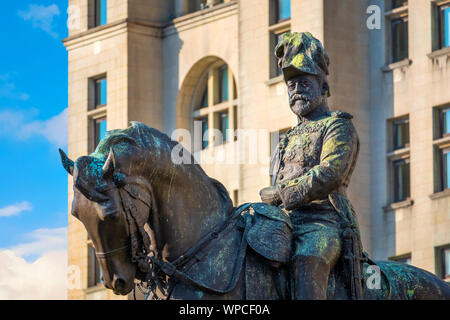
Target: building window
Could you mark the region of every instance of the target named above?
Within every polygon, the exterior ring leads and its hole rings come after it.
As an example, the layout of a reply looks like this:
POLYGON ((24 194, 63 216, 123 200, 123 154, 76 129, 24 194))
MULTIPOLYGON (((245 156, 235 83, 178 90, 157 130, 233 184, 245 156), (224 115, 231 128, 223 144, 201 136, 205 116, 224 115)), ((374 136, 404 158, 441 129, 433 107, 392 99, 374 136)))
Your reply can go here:
POLYGON ((435 181, 434 185, 435 193, 450 189, 450 106, 446 105, 446 106, 434 108, 434 139, 433 143, 434 147, 434 175, 435 181))
POLYGON ((440 179, 441 191, 443 191, 447 189, 450 189, 450 148, 445 148, 447 149, 441 149, 439 150, 440 170, 440 179))
POLYGON ((409 158, 405 159, 397 160, 393 162, 394 182, 394 202, 398 202, 406 200, 410 197, 410 162, 409 158))
POLYGON ((106 106, 108 98, 107 87, 107 79, 106 75, 99 75, 101 76, 96 76, 88 79, 88 110, 92 110, 101 108, 106 106))
POLYGON ((101 268, 95 253, 95 249, 91 243, 88 243, 88 287, 93 287, 98 285, 102 283, 102 273, 101 268))
POLYGON ((107 82, 106 78, 103 78, 95 80, 95 107, 97 108, 101 106, 103 106, 107 104, 107 82))
POLYGON ((100 26, 107 24, 107 0, 95 0, 95 27, 100 26))
POLYGON ((406 0, 391 0, 391 5, 392 9, 398 8, 403 6, 406 5, 407 5, 408 1, 406 0))
POLYGON ((107 78, 105 74, 88 79, 88 110, 87 114, 88 118, 88 135, 89 139, 88 144, 88 148, 90 152, 94 151, 99 143, 105 136, 107 129, 107 118, 106 114, 107 104, 107 78))
POLYGON ((439 247, 435 249, 436 263, 436 274, 443 279, 450 282, 450 245, 444 245, 446 246, 439 247))
POLYGON ((198 142, 197 145, 201 145, 202 150, 207 148, 208 146, 209 139, 208 138, 208 117, 206 116, 207 117, 203 117, 195 119, 195 121, 199 121, 201 125, 201 136, 199 136, 200 139, 202 140, 198 142))
POLYGON ((218 75, 219 81, 219 92, 218 96, 219 98, 218 103, 221 103, 225 101, 228 101, 228 97, 229 91, 228 92, 229 87, 228 74, 228 67, 229 66, 225 65, 221 67, 220 66, 218 75))
POLYGON ((392 1, 390 10, 385 15, 390 25, 390 31, 387 37, 389 39, 390 57, 389 59, 391 63, 398 62, 408 58, 409 55, 408 50, 408 1, 400 1, 392 1))
MULTIPOLYGON (((227 129, 233 131, 237 128, 237 92, 235 79, 228 65, 224 64, 223 61, 217 61, 210 66, 203 74, 196 88, 192 102, 192 110, 193 108, 192 118, 195 121, 201 121, 202 141, 194 141, 194 152, 205 149, 212 144, 208 141, 214 141, 213 145, 218 145, 229 142, 230 138, 227 133, 227 129)), ((194 130, 201 127, 194 123, 194 130)), ((198 135, 194 132, 194 136, 201 137, 198 135)))
POLYGON ((439 109, 439 123, 440 133, 440 137, 443 137, 450 136, 450 107, 447 107, 439 109))
POLYGON ((392 33, 392 62, 397 62, 408 58, 408 22, 407 18, 399 18, 391 21, 392 33))
POLYGON ((277 57, 275 55, 275 48, 280 40, 281 36, 285 33, 291 31, 288 29, 279 29, 281 30, 276 30, 271 32, 270 37, 270 55, 271 59, 270 64, 270 77, 272 78, 277 77, 282 75, 282 70, 279 66, 277 57))
POLYGON ((394 137, 393 145, 393 149, 396 150, 409 147, 409 142, 410 137, 409 132, 409 118, 405 118, 407 119, 402 119, 394 121, 393 124, 393 134, 394 132, 393 139, 394 137))
POLYGON ((205 88, 203 91, 200 107, 200 108, 204 108, 208 106, 208 89, 206 85, 205 88))
POLYGON ((270 0, 269 5, 269 12, 270 10, 269 19, 269 24, 271 25, 280 23, 289 20, 291 17, 291 1, 289 0, 270 0))
POLYGON ((411 265, 411 254, 405 254, 407 255, 403 255, 389 258, 389 260, 397 262, 406 264, 411 265))
POLYGON ((276 9, 276 22, 280 22, 291 18, 291 1, 289 0, 277 0, 276 9))
POLYGON ((443 279, 447 280, 445 281, 450 281, 450 248, 446 248, 442 250, 443 269, 443 279))
POLYGON ((269 47, 270 67, 269 74, 270 78, 274 78, 279 76, 282 74, 282 70, 278 66, 278 60, 275 55, 275 48, 278 43, 280 38, 283 33, 290 32, 291 4, 291 0, 271 0, 269 10, 270 11, 269 18, 269 47))
POLYGON ((94 124, 94 141, 95 145, 94 150, 96 147, 103 138, 105 137, 107 129, 107 122, 106 117, 102 117, 104 118, 94 119, 95 126, 94 124))
POLYGON ((219 124, 218 128, 222 134, 222 139, 223 143, 227 143, 229 141, 228 137, 229 123, 229 116, 228 111, 224 111, 226 112, 222 112, 218 113, 218 120, 219 124))
POLYGON ((437 15, 438 39, 439 49, 450 46, 450 3, 446 3, 446 4, 436 6, 437 10, 437 15))
POLYGON ((390 137, 390 151, 388 154, 388 159, 390 166, 391 202, 399 202, 407 200, 410 196, 410 135, 409 116, 389 120, 388 125, 389 130, 388 135, 390 137))

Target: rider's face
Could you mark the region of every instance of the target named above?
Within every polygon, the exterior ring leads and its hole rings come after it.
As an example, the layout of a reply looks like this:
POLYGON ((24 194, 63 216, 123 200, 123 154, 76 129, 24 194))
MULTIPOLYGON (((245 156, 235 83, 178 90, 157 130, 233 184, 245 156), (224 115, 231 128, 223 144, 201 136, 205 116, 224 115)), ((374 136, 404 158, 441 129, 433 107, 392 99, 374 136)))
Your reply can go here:
POLYGON ((323 103, 326 98, 326 92, 324 96, 323 84, 320 77, 317 76, 304 74, 305 75, 300 75, 290 78, 287 82, 289 101, 291 109, 297 116, 305 116, 323 103))

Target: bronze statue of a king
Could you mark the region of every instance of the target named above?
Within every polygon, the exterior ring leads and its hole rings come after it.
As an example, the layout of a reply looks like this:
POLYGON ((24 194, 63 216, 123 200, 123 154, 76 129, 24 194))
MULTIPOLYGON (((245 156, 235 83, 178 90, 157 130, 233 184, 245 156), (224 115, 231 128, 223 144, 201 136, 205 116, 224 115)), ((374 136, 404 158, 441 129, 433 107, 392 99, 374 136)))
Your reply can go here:
POLYGON ((347 282, 351 299, 362 299, 362 263, 366 256, 362 251, 360 236, 353 208, 345 193, 357 159, 359 148, 359 140, 350 114, 339 111, 330 111, 327 100, 330 95, 330 90, 327 78, 330 58, 321 43, 309 33, 304 33, 286 33, 282 35, 275 52, 287 86, 290 108, 298 119, 298 124, 287 132, 286 137, 281 140, 271 160, 272 186, 261 190, 260 195, 263 202, 282 207, 289 213, 294 229, 294 240, 291 264, 291 290, 293 299, 326 299, 328 281, 331 270, 337 265, 342 265, 342 273, 347 275, 347 282))

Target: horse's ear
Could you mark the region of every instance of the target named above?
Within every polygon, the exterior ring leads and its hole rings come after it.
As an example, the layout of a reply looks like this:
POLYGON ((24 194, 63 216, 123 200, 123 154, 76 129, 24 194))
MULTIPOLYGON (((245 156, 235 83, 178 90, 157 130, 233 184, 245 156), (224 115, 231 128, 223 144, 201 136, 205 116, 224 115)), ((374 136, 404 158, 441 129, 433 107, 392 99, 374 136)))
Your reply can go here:
POLYGON ((112 148, 110 148, 110 151, 107 159, 102 169, 102 176, 106 178, 107 177, 111 177, 114 171, 115 167, 115 158, 114 153, 112 148))
POLYGON ((68 157, 63 150, 59 149, 60 156, 61 158, 62 164, 66 171, 71 175, 73 175, 74 166, 74 162, 70 159, 68 157))

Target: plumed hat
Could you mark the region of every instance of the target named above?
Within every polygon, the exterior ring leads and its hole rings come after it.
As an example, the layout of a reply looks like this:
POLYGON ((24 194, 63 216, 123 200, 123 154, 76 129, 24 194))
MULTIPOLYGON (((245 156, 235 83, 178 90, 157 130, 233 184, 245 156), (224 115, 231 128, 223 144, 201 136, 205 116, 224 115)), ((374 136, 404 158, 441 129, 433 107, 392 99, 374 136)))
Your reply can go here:
POLYGON ((320 41, 314 37, 308 32, 304 32, 300 33, 296 32, 287 32, 282 34, 278 43, 275 49, 275 54, 278 59, 278 65, 282 70, 286 81, 292 77, 303 73, 319 76, 325 76, 329 74, 328 68, 330 63, 328 55, 320 41))

